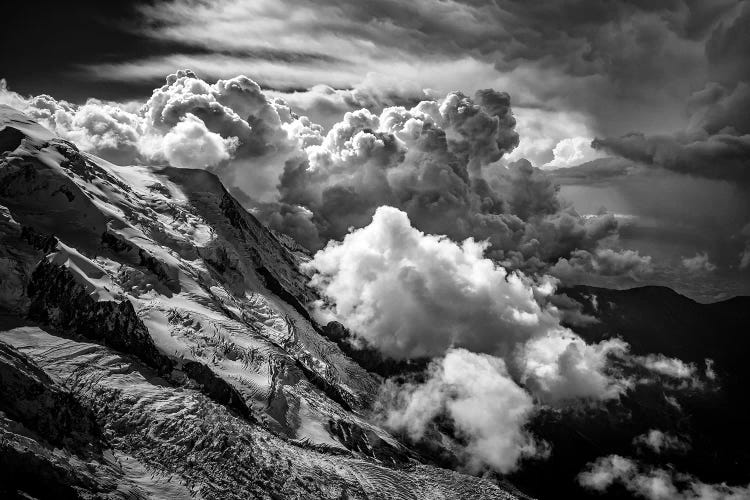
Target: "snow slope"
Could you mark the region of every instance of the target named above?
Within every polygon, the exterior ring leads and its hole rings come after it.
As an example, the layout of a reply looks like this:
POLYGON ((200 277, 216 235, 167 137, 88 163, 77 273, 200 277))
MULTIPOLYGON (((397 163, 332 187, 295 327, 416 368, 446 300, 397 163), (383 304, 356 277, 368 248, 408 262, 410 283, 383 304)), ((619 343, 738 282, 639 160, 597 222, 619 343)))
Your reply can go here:
MULTIPOLYGON (((312 298, 297 267, 304 254, 276 237, 234 200, 212 173, 171 167, 117 166, 80 151, 9 107, 0 107, 0 307, 9 317, 28 318, 19 329, 0 328, 0 340, 38 365, 63 390, 71 391, 95 415, 121 465, 104 475, 147 495, 178 497, 185 493, 209 497, 272 496, 310 498, 514 498, 513 494, 492 483, 418 463, 414 454, 388 433, 368 421, 367 411, 381 380, 358 365, 322 335, 303 306, 312 298)), ((102 471, 113 465, 102 458, 102 471)))

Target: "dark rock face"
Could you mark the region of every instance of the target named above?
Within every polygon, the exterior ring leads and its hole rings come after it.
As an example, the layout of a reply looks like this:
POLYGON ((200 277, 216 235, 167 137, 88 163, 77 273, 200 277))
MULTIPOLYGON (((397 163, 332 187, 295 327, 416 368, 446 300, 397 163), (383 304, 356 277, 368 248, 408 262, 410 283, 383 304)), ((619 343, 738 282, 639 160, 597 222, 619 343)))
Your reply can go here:
POLYGON ((348 448, 358 451, 363 454, 386 462, 390 462, 396 464, 405 464, 411 456, 403 449, 396 448, 383 440, 376 434, 342 420, 330 420, 329 427, 333 434, 339 437, 348 448))
POLYGON ((20 144, 25 136, 22 132, 15 128, 10 126, 7 126, 0 129, 0 153, 14 151, 20 144))
POLYGON ((230 408, 249 421, 256 421, 243 399, 236 389, 222 379, 218 377, 204 364, 192 361, 188 361, 182 364, 182 369, 198 386, 201 391, 209 396, 213 400, 230 408))
POLYGON ((161 373, 169 373, 172 369, 174 364, 157 350, 144 324, 138 317, 131 303, 126 299, 120 302, 108 301, 98 302, 88 295, 84 287, 77 282, 69 270, 43 259, 32 274, 28 287, 28 292, 31 302, 28 314, 30 318, 52 326, 60 330, 81 335, 92 340, 100 341, 122 352, 134 355, 161 373))
POLYGON ((378 350, 368 346, 354 346, 350 343, 351 333, 339 322, 331 321, 321 329, 321 333, 336 344, 350 357, 365 369, 384 377, 396 376, 423 371, 429 363, 429 359, 397 360, 383 356, 378 350))
POLYGON ((22 353, 0 341, 0 498, 22 498, 24 494, 40 498, 84 498, 102 492, 98 481, 85 472, 81 473, 53 451, 57 448, 83 461, 95 461, 100 458, 103 445, 94 414, 81 405, 73 395, 51 380, 49 376, 22 353))
POLYGON ((49 443, 74 449, 84 450, 98 445, 99 433, 93 414, 84 409, 74 397, 51 380, 49 376, 24 355, 6 344, 0 342, 0 410, 8 418, 19 422, 32 431, 43 437, 49 443))

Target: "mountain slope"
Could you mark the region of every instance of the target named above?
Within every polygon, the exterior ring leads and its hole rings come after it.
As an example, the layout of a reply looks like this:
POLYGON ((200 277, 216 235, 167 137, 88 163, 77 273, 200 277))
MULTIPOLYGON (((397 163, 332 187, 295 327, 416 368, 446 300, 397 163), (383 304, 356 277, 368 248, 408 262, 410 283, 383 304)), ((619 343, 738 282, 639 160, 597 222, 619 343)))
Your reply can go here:
POLYGON ((166 167, 117 166, 79 151, 8 107, 0 106, 0 311, 0 358, 3 377, 19 379, 2 412, 2 457, 16 466, 2 469, 2 482, 10 493, 20 490, 41 498, 62 487, 71 498, 145 496, 228 498, 517 498, 511 488, 420 463, 411 451, 367 418, 369 407, 381 380, 347 357, 313 322, 303 306, 311 297, 298 270, 300 252, 293 253, 234 200, 215 176, 207 172, 166 167), (48 412, 50 397, 61 412, 82 412, 94 423, 86 440, 94 448, 82 450, 70 443, 55 443, 52 435, 70 432, 61 422, 39 428, 38 414, 48 412), (19 408, 17 394, 35 386, 41 400, 19 408), (45 480, 34 484, 27 476, 35 469, 46 470, 45 480))

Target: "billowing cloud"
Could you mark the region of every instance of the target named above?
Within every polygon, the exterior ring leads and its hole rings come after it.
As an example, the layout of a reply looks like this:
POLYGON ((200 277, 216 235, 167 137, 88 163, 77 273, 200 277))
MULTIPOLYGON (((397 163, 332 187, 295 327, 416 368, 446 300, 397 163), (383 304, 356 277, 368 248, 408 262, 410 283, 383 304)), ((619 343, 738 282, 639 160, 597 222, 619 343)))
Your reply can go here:
POLYGON ((614 484, 620 484, 636 496, 650 500, 739 500, 750 496, 750 486, 729 486, 725 484, 707 484, 690 475, 654 467, 644 467, 631 459, 617 455, 609 455, 598 459, 594 462, 588 464, 587 469, 579 474, 578 479, 579 484, 585 488, 600 492, 604 492, 614 484))
POLYGON ((574 166, 603 157, 602 153, 591 147, 592 138, 580 137, 563 138, 555 146, 552 151, 553 155, 553 160, 543 166, 546 168, 565 168, 574 166))
POLYGON ((653 271, 650 256, 643 256, 637 251, 630 250, 616 251, 609 248, 602 248, 592 252, 584 250, 574 250, 569 257, 560 259, 549 269, 549 273, 557 277, 566 283, 586 282, 589 277, 625 276, 638 282, 650 275, 653 271))
POLYGON ((229 159, 237 147, 237 138, 224 139, 220 135, 208 130, 202 120, 194 115, 187 113, 164 137, 162 143, 164 157, 173 165, 182 168, 205 168, 216 165, 222 161, 229 159))
POLYGON ((604 400, 617 398, 631 387, 632 382, 625 378, 613 376, 608 370, 608 362, 611 356, 621 357, 627 353, 628 345, 621 340, 612 339, 589 345, 571 331, 550 333, 527 341, 518 351, 519 362, 525 369, 522 380, 528 388, 545 402, 552 403, 582 399, 604 400))
POLYGON ((405 213, 390 207, 381 207, 375 213, 370 224, 345 236, 341 243, 331 242, 304 267, 313 274, 311 284, 334 302, 330 307, 321 302, 318 314, 340 320, 364 339, 395 358, 438 356, 454 345, 481 352, 510 353, 515 343, 560 327, 553 313, 541 307, 534 294, 548 295, 554 287, 549 281, 538 284, 520 273, 511 273, 483 256, 487 245, 470 239, 458 244, 444 237, 425 234, 413 227, 405 213))
POLYGON ((558 199, 556 186, 525 159, 503 164, 497 161, 517 145, 518 140, 507 94, 493 91, 481 91, 472 99, 459 93, 451 93, 443 101, 423 101, 410 109, 399 107, 385 108, 379 116, 367 110, 346 113, 343 120, 333 125, 320 144, 313 144, 305 148, 305 156, 288 161, 280 180, 280 205, 265 206, 259 214, 275 229, 294 237, 313 250, 321 248, 329 239, 341 239, 350 227, 362 227, 369 223, 376 208, 382 205, 394 206, 407 213, 414 226, 427 233, 444 234, 457 241, 471 237, 490 241, 490 254, 515 268, 537 271, 578 249, 593 251, 617 231, 617 223, 611 216, 605 215, 584 219, 558 199), (304 207, 312 216, 303 218, 295 207, 304 207))
POLYGON ((63 100, 59 101, 48 95, 42 95, 27 99, 16 94, 16 106, 37 121, 62 137, 75 142, 81 149, 93 152, 109 160, 119 163, 133 162, 139 153, 140 141, 144 133, 144 123, 138 113, 119 104, 90 99, 80 106, 69 103, 63 100))
POLYGON ((693 273, 708 272, 714 272, 718 267, 710 261, 707 252, 702 253, 698 253, 693 257, 683 257, 681 261, 684 268, 693 273))
POLYGON ((397 359, 440 356, 453 346, 506 358, 512 371, 541 398, 552 401, 581 397, 604 399, 617 397, 626 386, 605 375, 606 359, 613 354, 625 353, 627 345, 615 340, 589 346, 571 331, 560 326, 558 310, 543 300, 554 291, 554 283, 548 277, 537 281, 519 272, 511 272, 484 256, 487 245, 468 239, 459 244, 441 236, 425 234, 413 227, 405 213, 391 207, 380 207, 367 227, 350 232, 341 242, 331 242, 303 266, 311 275, 311 286, 319 290, 324 299, 316 304, 318 317, 323 321, 337 320, 349 327, 360 340, 397 359))
POLYGON ((543 455, 547 450, 544 444, 537 444, 524 428, 534 411, 534 405, 531 396, 514 382, 510 376, 502 359, 484 354, 476 354, 463 349, 450 349, 444 356, 434 361, 430 366, 427 380, 420 384, 410 383, 399 385, 389 380, 381 390, 384 409, 385 424, 393 430, 407 433, 412 440, 420 440, 433 420, 446 414, 455 427, 457 435, 466 441, 459 448, 468 469, 475 473, 486 467, 505 473, 515 469, 521 459, 543 455))

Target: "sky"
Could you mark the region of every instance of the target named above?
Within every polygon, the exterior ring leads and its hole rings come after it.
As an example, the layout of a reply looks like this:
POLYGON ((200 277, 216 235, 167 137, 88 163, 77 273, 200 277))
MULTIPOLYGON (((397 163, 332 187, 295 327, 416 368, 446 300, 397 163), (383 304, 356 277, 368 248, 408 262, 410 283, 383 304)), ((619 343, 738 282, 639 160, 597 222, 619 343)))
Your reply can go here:
MULTIPOLYGON (((102 144, 87 137, 84 118, 105 106, 110 117, 117 108, 134 115, 129 147, 109 143, 103 156, 117 162, 137 161, 154 154, 186 166, 195 158, 218 172, 247 206, 315 249, 331 238, 340 239, 348 226, 363 227, 379 204, 395 197, 393 178, 387 196, 379 192, 360 218, 323 216, 328 200, 312 200, 287 186, 277 190, 283 170, 292 183, 291 157, 337 127, 347 113, 366 108, 384 130, 382 111, 393 106, 413 107, 423 100, 441 103, 455 90, 479 103, 475 93, 485 88, 508 94, 513 124, 505 123, 517 139, 500 146, 498 158, 478 160, 485 174, 526 160, 561 184, 559 204, 571 204, 583 217, 609 211, 618 219, 620 228, 606 246, 651 256, 655 271, 647 279, 679 288, 704 301, 746 292, 750 259, 750 210, 748 203, 750 128, 746 110, 750 101, 750 63, 745 55, 750 47, 750 4, 735 0, 585 0, 537 3, 511 0, 317 1, 167 1, 38 3, 21 1, 5 8, 0 73, 8 90, 23 98, 46 94, 67 105, 71 119, 50 124, 102 153, 102 144), (155 133, 142 134, 141 111, 159 93, 169 97, 164 78, 184 68, 207 85, 245 75, 258 84, 263 100, 283 100, 279 132, 254 139, 209 120, 184 106, 173 122, 163 118, 147 124, 155 133), (291 134, 284 113, 307 117, 314 126, 300 145, 280 144, 277 137, 291 134), (327 221, 314 227, 317 236, 287 220, 300 207, 327 221), (201 137, 200 147, 182 152, 179 139, 201 137)), ((457 238, 489 236, 486 231, 443 228, 425 223, 421 229, 457 238)), ((331 176, 319 188, 332 192, 331 176)), ((451 135, 447 114, 440 125, 451 135)), ((495 179, 493 188, 508 182, 495 179)), ((236 114, 241 120, 250 107, 236 114)))

